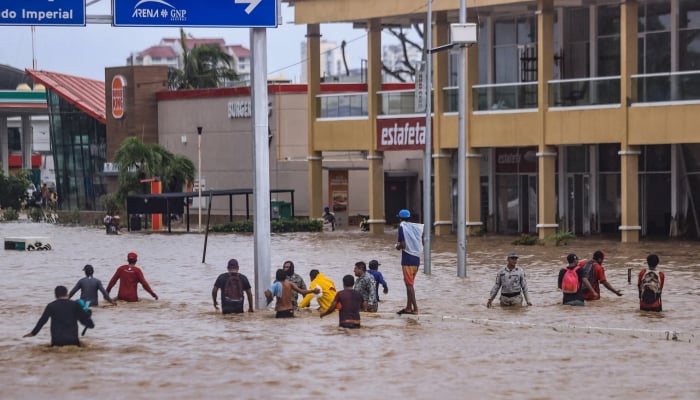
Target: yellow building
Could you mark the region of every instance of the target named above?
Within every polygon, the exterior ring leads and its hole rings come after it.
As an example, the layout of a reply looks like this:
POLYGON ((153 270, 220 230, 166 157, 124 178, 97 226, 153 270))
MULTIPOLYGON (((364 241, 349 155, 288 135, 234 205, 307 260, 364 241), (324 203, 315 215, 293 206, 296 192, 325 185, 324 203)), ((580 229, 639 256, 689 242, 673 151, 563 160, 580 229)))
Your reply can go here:
MULTIPOLYGON (((478 43, 466 49, 466 222, 469 232, 530 233, 543 237, 561 230, 582 234, 619 232, 622 242, 634 242, 645 236, 699 236, 700 180, 700 2, 696 0, 646 0, 630 1, 564 0, 560 1, 468 0, 466 20, 478 24, 478 43)), ((295 23, 307 26, 308 56, 308 122, 309 207, 313 217, 319 217, 324 203, 322 188, 325 153, 336 151, 363 151, 368 169, 368 208, 373 231, 381 232, 392 210, 385 205, 386 154, 397 152, 397 148, 385 145, 393 139, 391 127, 420 130, 420 113, 413 113, 413 91, 386 91, 382 89, 381 57, 381 30, 387 26, 406 25, 427 20, 427 0, 300 0, 289 2, 295 7, 295 23), (321 24, 348 22, 367 30, 367 90, 361 93, 320 94, 319 51, 321 24)), ((433 52, 433 117, 432 121, 433 219, 436 236, 454 231, 458 141, 457 74, 459 51, 433 52)), ((450 23, 459 22, 459 0, 433 0, 432 5, 432 49, 450 42, 450 23)))

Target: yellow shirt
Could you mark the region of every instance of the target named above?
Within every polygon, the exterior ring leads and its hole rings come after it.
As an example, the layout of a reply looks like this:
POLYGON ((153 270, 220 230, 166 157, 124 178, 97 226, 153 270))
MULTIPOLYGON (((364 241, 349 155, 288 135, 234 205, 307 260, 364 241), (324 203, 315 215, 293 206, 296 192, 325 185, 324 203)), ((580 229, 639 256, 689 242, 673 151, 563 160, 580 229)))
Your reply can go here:
MULTIPOLYGON (((336 290, 334 282, 321 273, 318 273, 315 279, 311 281, 308 287, 310 291, 319 286, 322 292, 317 300, 322 312, 330 306, 336 295, 336 290)), ((311 293, 302 298, 304 299, 299 304, 300 308, 308 307, 310 303, 311 299, 313 299, 315 295, 311 293)))

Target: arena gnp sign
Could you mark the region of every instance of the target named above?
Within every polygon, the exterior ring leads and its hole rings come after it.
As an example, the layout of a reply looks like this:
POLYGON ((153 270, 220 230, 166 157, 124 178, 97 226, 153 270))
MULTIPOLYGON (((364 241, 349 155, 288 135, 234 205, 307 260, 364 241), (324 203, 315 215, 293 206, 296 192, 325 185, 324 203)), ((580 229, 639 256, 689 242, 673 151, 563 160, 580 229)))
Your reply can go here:
POLYGON ((425 117, 409 117, 403 118, 377 119, 377 150, 381 151, 394 150, 425 150, 426 130, 425 117))

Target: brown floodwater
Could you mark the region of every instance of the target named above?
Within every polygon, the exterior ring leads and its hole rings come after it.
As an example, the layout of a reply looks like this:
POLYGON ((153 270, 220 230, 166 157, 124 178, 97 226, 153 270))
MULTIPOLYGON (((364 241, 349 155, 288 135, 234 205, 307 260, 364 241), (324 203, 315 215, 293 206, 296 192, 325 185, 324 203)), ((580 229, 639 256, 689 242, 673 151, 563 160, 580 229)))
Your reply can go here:
POLYGON ((433 238, 432 275, 418 274, 416 288, 420 316, 398 316, 394 313, 406 303, 398 252, 393 249, 396 230, 375 236, 352 229, 325 233, 273 234, 271 240, 272 272, 289 258, 308 284, 308 272, 315 267, 339 284, 357 260, 378 259, 390 290, 388 295, 382 295, 378 313, 362 315, 363 329, 350 331, 337 328, 337 313, 319 320, 317 310, 301 312, 294 320, 276 320, 271 309, 235 316, 221 316, 211 305, 211 288, 229 258, 236 258, 253 285, 253 236, 236 234, 210 234, 205 265, 201 263, 204 235, 194 234, 153 234, 137 232, 108 237, 102 229, 16 222, 0 224, 0 237, 51 236, 54 250, 38 252, 3 251, 0 264, 0 399, 84 398, 119 399, 178 399, 199 396, 253 399, 381 398, 386 399, 567 399, 612 398, 698 399, 700 300, 698 242, 644 242, 633 245, 599 239, 576 239, 564 246, 512 246, 512 236, 468 238, 467 279, 457 278, 455 237, 433 238), (111 306, 102 301, 93 315, 96 326, 82 338, 83 347, 51 348, 48 323, 35 338, 21 338, 32 329, 57 284, 72 287, 81 276, 84 263, 95 266, 95 276, 106 284, 130 250, 139 253, 139 265, 161 300, 156 301, 140 288, 141 302, 111 306), (606 274, 612 285, 623 290, 623 298, 603 289, 603 298, 584 307, 564 307, 556 286, 557 274, 570 251, 587 258, 600 247, 607 251, 606 274), (533 307, 513 309, 484 307, 497 272, 511 250, 520 253, 519 265, 527 271, 533 307), (649 251, 658 253, 666 276, 663 314, 639 312, 634 281, 649 251), (633 285, 627 283, 628 267, 632 269, 633 285))

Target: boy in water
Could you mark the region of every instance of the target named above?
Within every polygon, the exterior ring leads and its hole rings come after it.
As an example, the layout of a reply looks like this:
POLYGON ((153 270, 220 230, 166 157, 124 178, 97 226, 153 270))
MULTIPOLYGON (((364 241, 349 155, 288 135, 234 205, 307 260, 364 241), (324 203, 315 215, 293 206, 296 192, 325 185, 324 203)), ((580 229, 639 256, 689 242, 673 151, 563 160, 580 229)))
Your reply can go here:
POLYGON ((272 302, 273 298, 276 298, 276 303, 275 308, 276 314, 276 318, 294 318, 294 306, 292 302, 292 293, 295 292, 304 295, 311 293, 317 294, 320 293, 320 289, 308 290, 301 289, 295 284, 286 280, 287 274, 284 269, 278 269, 276 272, 276 278, 272 285, 265 292, 268 306, 272 302))

